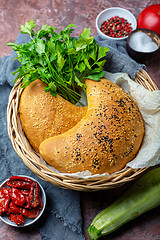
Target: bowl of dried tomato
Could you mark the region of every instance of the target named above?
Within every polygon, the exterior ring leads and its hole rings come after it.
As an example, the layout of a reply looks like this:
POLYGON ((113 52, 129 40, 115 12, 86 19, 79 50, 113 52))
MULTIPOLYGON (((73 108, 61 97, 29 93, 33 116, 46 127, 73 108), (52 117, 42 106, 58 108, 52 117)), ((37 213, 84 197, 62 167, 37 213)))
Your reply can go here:
POLYGON ((40 217, 44 211, 46 203, 46 197, 45 192, 43 188, 39 182, 33 178, 22 175, 17 175, 19 176, 13 176, 5 180, 0 186, 0 219, 7 224, 16 227, 25 227, 30 225, 36 222, 40 217))
POLYGON ((116 40, 121 40, 126 39, 131 32, 137 28, 137 21, 133 14, 129 11, 123 8, 117 7, 114 7, 106 9, 99 13, 96 19, 96 27, 98 34, 99 35, 101 39, 116 40))

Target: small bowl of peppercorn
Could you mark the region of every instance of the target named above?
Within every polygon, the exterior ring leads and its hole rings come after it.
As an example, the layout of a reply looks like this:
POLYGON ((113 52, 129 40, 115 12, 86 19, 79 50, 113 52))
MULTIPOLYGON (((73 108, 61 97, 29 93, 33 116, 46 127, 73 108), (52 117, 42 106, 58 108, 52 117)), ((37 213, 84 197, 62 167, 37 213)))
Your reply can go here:
POLYGON ((122 40, 127 39, 128 35, 134 30, 137 28, 137 21, 133 14, 129 11, 123 8, 115 7, 110 8, 106 9, 99 13, 96 19, 96 27, 98 34, 99 35, 101 39, 116 40, 122 40))

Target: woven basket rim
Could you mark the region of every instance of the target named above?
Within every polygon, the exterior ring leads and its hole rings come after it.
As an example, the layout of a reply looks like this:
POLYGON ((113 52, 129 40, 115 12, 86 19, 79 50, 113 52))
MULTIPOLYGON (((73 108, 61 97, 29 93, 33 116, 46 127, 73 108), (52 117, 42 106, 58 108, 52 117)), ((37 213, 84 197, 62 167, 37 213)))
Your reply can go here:
MULTIPOLYGON (((64 175, 58 173, 49 168, 41 163, 40 162, 40 156, 34 151, 24 133, 22 128, 18 111, 19 105, 20 96, 23 90, 20 86, 21 86, 22 82, 20 78, 14 86, 11 91, 9 97, 7 111, 7 124, 8 134, 12 143, 14 149, 18 155, 22 160, 26 166, 32 170, 37 176, 45 181, 49 182, 58 187, 75 190, 82 191, 94 191, 110 189, 118 187, 122 185, 135 179, 146 171, 148 168, 133 169, 128 167, 118 173, 110 176, 106 176, 94 177, 86 179, 82 178, 76 178, 72 176, 64 175)), ((158 88, 149 75, 145 70, 142 70, 136 74, 135 81, 146 88, 151 91, 158 90, 158 88)))

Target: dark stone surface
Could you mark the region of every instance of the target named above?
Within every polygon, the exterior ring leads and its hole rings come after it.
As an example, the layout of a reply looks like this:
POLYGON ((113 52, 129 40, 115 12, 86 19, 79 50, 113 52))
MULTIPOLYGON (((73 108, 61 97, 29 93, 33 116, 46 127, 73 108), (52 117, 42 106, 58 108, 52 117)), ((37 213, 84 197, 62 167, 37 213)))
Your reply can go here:
MULTIPOLYGON (((78 0, 44 0, 46 1, 38 0, 0 0, 0 56, 7 55, 11 53, 11 48, 6 46, 7 43, 11 41, 15 41, 15 39, 20 30, 20 25, 32 19, 37 23, 37 28, 44 24, 53 25, 59 30, 63 29, 66 26, 71 22, 77 26, 74 32, 75 36, 81 33, 86 26, 86 28, 91 27, 91 35, 98 35, 95 27, 95 22, 97 14, 106 8, 113 7, 122 7, 132 12, 137 19, 139 14, 146 6, 153 4, 159 3, 159 0, 145 0, 141 1, 137 0, 122 0, 124 1, 114 0, 111 1, 107 0, 88 0, 84 1, 78 0)), ((157 85, 160 89, 160 57, 155 61, 157 62, 151 61, 146 62, 148 72, 153 80, 157 85)))
MULTIPOLYGON (((159 0, 145 0, 141 1, 137 0, 125 0, 121 1, 117 0, 89 0, 85 1, 77 0, 67 0, 63 1, 59 0, 54 1, 52 0, 5 0, 0 0, 0 56, 9 55, 11 51, 10 47, 7 47, 6 44, 11 41, 15 41, 15 39, 20 30, 20 25, 32 19, 36 22, 38 27, 46 23, 57 27, 57 30, 61 30, 71 22, 75 24, 76 28, 74 32, 75 36, 81 33, 84 28, 90 27, 92 35, 97 35, 95 24, 95 20, 98 13, 104 9, 110 7, 123 7, 131 11, 135 16, 137 18, 140 12, 148 5, 159 3, 159 0)), ((159 207, 148 212, 128 223, 115 232, 101 239, 110 240, 160 240, 160 207, 159 207)), ((131 182, 129 185, 116 189, 91 193, 81 193, 81 200, 83 223, 83 230, 86 240, 90 240, 87 234, 87 229, 93 219, 99 212, 110 204, 130 186, 131 182)), ((29 239, 36 240, 40 240, 41 236, 33 226, 26 229, 21 228, 21 229, 9 227, 0 220, 0 240, 4 239, 7 240, 11 239, 14 240, 25 240, 29 239)), ((152 79, 160 89, 160 57, 153 61, 149 61, 146 63, 148 72, 152 79)), ((53 239, 56 240, 62 240, 60 239, 53 239)))
MULTIPOLYGON (((127 223, 113 233, 110 234, 100 239, 105 240, 160 240, 160 207, 158 207, 154 209, 127 223)), ((83 227, 86 240, 90 239, 87 234, 87 228, 90 224, 95 216, 102 210, 108 206, 122 194, 132 183, 129 184, 124 186, 117 189, 114 189, 106 191, 101 191, 97 193, 82 193, 82 203, 83 223, 83 227)))

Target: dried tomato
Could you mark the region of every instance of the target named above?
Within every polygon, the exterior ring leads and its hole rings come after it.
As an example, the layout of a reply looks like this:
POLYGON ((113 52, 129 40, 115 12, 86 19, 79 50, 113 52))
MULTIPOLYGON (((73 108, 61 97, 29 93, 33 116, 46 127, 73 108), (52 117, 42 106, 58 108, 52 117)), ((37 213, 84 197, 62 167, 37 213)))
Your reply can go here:
POLYGON ((27 209, 21 207, 20 209, 20 213, 24 216, 30 218, 34 218, 38 217, 40 211, 39 208, 27 209))
POLYGON ((22 192, 17 189, 12 187, 10 190, 11 194, 11 200, 14 204, 19 206, 23 206, 26 201, 26 197, 21 193, 22 192))
POLYGON ((42 210, 43 209, 43 205, 42 200, 43 199, 39 198, 40 202, 39 205, 39 209, 42 210))
POLYGON ((15 222, 18 226, 22 226, 24 223, 24 217, 20 214, 10 214, 9 218, 11 222, 12 221, 15 222))
POLYGON ((26 201, 24 205, 23 204, 23 208, 31 208, 30 204, 30 200, 28 195, 25 195, 26 201))
POLYGON ((21 191, 20 189, 21 193, 25 195, 25 196, 28 195, 29 195, 30 189, 23 189, 25 190, 21 189, 21 191))
POLYGON ((31 206, 32 207, 34 208, 38 206, 40 202, 39 197, 40 199, 40 188, 37 182, 34 181, 32 184, 29 195, 31 206))
POLYGON ((22 190, 26 189, 30 189, 31 185, 33 181, 30 179, 26 177, 18 176, 13 176, 9 178, 6 184, 8 185, 6 186, 13 187, 20 189, 24 189, 22 190))
POLYGON ((0 216, 3 212, 7 212, 8 210, 8 206, 10 201, 10 197, 9 190, 6 188, 4 188, 0 190, 0 216))
POLYGON ((16 206, 14 203, 10 202, 8 210, 7 214, 8 213, 9 215, 11 213, 16 214, 20 214, 20 207, 16 206))
POLYGON ((31 218, 36 218, 39 214, 40 211, 39 208, 26 209, 22 207, 19 207, 14 204, 11 202, 9 206, 8 214, 12 214, 10 213, 17 214, 21 214, 26 217, 31 218))

